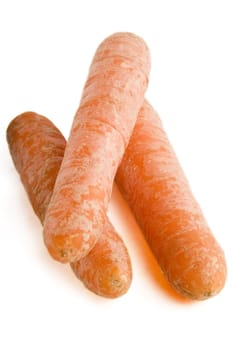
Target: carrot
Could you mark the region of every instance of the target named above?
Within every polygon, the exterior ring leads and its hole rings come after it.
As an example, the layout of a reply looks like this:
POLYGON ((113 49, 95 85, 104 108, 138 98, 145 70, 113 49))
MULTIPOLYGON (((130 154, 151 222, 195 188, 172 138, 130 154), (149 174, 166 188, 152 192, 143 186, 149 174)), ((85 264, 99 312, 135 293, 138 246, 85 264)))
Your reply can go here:
POLYGON ((121 238, 115 231, 109 220, 106 220, 104 230, 97 242, 88 255, 78 261, 71 263, 71 266, 76 276, 85 284, 87 288, 99 295, 111 298, 119 297, 127 292, 131 284, 132 278, 132 269, 128 252, 121 238))
MULTIPOLYGON (((7 139, 12 158, 36 215, 38 216, 43 226, 45 215, 53 190, 56 178, 58 172, 63 158, 66 142, 63 136, 53 123, 46 118, 33 112, 26 112, 13 119, 9 125, 7 131, 7 139)), ((130 259, 126 248, 121 238, 115 231, 110 222, 106 220, 104 229, 98 241, 90 253, 84 258, 77 262, 72 263, 71 266, 76 275, 90 290, 99 295, 106 297, 117 297, 125 293, 129 288, 132 278, 132 271, 130 259)))
POLYGON ((159 117, 148 103, 144 102, 138 116, 136 125, 123 159, 117 173, 116 181, 123 195, 128 202, 160 266, 171 285, 181 294, 192 299, 205 299, 216 294, 223 288, 226 277, 226 264, 224 254, 209 228, 201 210, 191 191, 186 178, 164 131, 159 117))
POLYGON ((79 108, 74 119, 61 167, 55 185, 52 197, 47 210, 44 223, 44 237, 45 243, 52 257, 61 262, 73 262, 85 256, 94 246, 101 234, 106 218, 106 212, 111 195, 112 187, 115 175, 135 124, 137 115, 143 101, 144 95, 148 82, 150 61, 148 48, 142 39, 130 33, 117 33, 104 40, 97 50, 90 68, 89 75, 84 89, 79 108))

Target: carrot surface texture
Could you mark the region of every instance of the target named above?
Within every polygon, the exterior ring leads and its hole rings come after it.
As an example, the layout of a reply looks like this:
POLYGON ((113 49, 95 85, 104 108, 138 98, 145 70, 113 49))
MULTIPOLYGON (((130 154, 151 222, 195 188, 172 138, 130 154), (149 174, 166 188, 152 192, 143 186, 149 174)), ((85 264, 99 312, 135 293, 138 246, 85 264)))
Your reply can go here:
POLYGON ((160 119, 149 103, 145 101, 139 113, 136 125, 123 159, 117 172, 116 181, 122 193, 129 204, 162 270, 170 283, 178 292, 187 297, 199 300, 205 299, 216 294, 223 288, 226 277, 226 264, 224 254, 209 228, 201 210, 191 191, 190 187, 164 130, 160 119))
MULTIPOLYGON (((64 137, 51 121, 42 116, 32 112, 26 112, 14 118, 7 128, 7 139, 11 155, 16 168, 20 175, 21 179, 33 208, 43 225, 46 211, 51 198, 57 174, 59 170, 64 154, 66 142, 64 137)), ((77 262, 71 263, 71 267, 76 275, 86 286, 90 290, 95 293, 104 297, 114 298, 122 295, 128 290, 132 279, 132 271, 130 259, 126 248, 121 238, 115 231, 109 220, 106 219, 104 229, 97 243, 88 255, 77 262)))
POLYGON ((44 223, 44 237, 45 243, 52 257, 62 263, 76 261, 85 256, 93 247, 97 241, 103 229, 106 218, 106 213, 111 195, 114 178, 135 124, 138 112, 142 104, 147 86, 150 67, 150 55, 146 45, 142 39, 131 33, 116 33, 104 40, 98 48, 92 62, 79 107, 74 118, 61 167, 57 177, 52 197, 47 210, 44 223))

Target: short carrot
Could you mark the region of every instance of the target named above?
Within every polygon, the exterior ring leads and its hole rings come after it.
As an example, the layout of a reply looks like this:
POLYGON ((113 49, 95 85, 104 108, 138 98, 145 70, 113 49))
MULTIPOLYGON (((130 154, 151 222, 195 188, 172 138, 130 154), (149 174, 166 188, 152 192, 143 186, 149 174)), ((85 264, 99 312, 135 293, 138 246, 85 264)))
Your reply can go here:
POLYGON ((216 294, 223 288, 226 277, 226 263, 223 251, 220 247, 209 228, 201 210, 190 189, 189 185, 166 134, 163 129, 159 116, 148 103, 144 102, 138 116, 136 125, 123 159, 117 172, 116 181, 122 193, 128 202, 160 266, 171 285, 181 294, 192 299, 205 299, 216 294))
MULTIPOLYGON (((26 112, 13 119, 9 125, 7 131, 7 139, 11 155, 16 168, 19 173, 24 186, 34 210, 43 225, 45 215, 53 190, 57 174, 59 170, 64 154, 66 143, 65 138, 50 120, 42 116, 32 112, 26 112)), ((86 285, 88 289, 97 294, 106 297, 112 298, 120 296, 128 291, 132 278, 132 271, 130 259, 126 248, 123 241, 114 229, 109 220, 106 220, 104 230, 95 246, 87 256, 77 262, 71 263, 71 266, 76 276, 86 285)))
POLYGON ((111 195, 114 178, 135 124, 137 115, 143 101, 148 82, 148 77, 150 66, 150 60, 148 48, 142 39, 131 33, 116 33, 104 40, 97 50, 91 65, 88 78, 84 88, 79 108, 75 115, 64 156, 44 222, 44 237, 45 243, 52 257, 61 262, 71 262, 76 261, 85 256, 94 246, 101 234, 106 218, 106 212, 111 195))

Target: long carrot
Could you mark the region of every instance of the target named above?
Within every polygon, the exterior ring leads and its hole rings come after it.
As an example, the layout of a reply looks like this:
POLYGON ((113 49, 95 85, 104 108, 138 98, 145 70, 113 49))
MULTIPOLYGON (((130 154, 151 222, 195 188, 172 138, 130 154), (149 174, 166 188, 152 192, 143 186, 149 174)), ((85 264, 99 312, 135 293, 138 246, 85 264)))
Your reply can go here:
POLYGON ((131 33, 117 33, 104 40, 97 50, 90 68, 89 75, 82 96, 80 106, 75 116, 62 163, 55 185, 54 191, 46 215, 44 223, 44 240, 52 257, 61 262, 70 262, 78 260, 86 255, 93 247, 101 234, 106 218, 106 212, 111 195, 112 187, 115 175, 135 124, 137 115, 143 101, 145 91, 147 86, 150 63, 149 51, 143 40, 131 33))
POLYGON ((216 294, 223 288, 226 277, 226 264, 224 254, 209 228, 201 210, 191 191, 188 183, 174 152, 164 131, 159 116, 148 103, 144 102, 138 116, 136 125, 123 159, 117 173, 116 181, 121 191, 131 207, 144 234, 167 279, 178 292, 193 299, 204 299, 216 294))
MULTIPOLYGON (((20 175, 21 179, 34 210, 43 225, 45 215, 53 190, 56 178, 58 172, 63 158, 66 142, 63 136, 53 123, 46 118, 33 112, 26 112, 13 119, 9 125, 7 131, 7 139, 11 155, 16 168, 20 175)), ((72 263, 71 266, 76 275, 90 290, 99 295, 106 297, 117 297, 125 293, 128 289, 131 283, 132 277, 132 271, 130 259, 126 248, 122 240, 115 231, 109 220, 106 220, 104 230, 95 246, 87 256, 77 262, 72 263)))

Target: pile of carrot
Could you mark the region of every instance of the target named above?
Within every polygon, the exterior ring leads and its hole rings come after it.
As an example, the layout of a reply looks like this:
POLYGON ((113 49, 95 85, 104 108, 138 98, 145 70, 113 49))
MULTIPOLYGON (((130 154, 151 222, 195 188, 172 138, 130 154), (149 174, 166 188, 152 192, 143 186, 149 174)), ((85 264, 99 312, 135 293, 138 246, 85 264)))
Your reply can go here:
POLYGON ((97 49, 91 64, 78 109, 74 117, 69 137, 67 143, 61 133, 49 119, 33 112, 25 112, 12 120, 7 129, 7 140, 12 158, 35 213, 43 226, 43 239, 50 255, 56 260, 62 263, 69 263, 75 275, 85 284, 88 289, 99 295, 110 298, 119 297, 128 291, 132 280, 132 268, 129 253, 122 239, 108 219, 107 213, 114 180, 128 203, 155 257, 165 276, 175 290, 182 295, 191 299, 202 300, 217 294, 224 286, 226 278, 226 264, 224 252, 214 237, 192 192, 188 182, 165 132, 159 116, 145 98, 150 73, 150 54, 146 43, 139 37, 131 33, 116 33, 105 39, 97 49))

